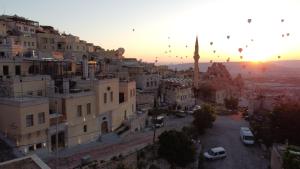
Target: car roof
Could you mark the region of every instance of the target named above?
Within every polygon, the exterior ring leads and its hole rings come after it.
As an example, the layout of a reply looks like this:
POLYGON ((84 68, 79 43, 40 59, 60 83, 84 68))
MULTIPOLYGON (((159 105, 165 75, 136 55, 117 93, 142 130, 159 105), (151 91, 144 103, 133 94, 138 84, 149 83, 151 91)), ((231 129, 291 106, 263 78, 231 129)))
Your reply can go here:
POLYGON ((164 116, 157 116, 157 118, 155 119, 159 120, 164 118, 164 116))
POLYGON ((249 136, 253 136, 253 134, 249 128, 247 127, 241 127, 241 129, 243 133, 243 135, 249 136))
POLYGON ((245 130, 248 131, 251 130, 247 127, 241 127, 241 130, 245 130))
POLYGON ((216 152, 224 151, 226 150, 222 147, 215 147, 210 149, 214 152, 216 152))

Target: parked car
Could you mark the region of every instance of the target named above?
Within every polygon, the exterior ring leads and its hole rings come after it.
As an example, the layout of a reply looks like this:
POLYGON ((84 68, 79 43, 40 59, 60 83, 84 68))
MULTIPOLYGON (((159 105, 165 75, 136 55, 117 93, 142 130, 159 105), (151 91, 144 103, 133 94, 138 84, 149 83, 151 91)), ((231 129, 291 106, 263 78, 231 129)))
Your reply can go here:
POLYGON ((240 130, 240 137, 243 143, 247 145, 251 145, 254 144, 254 137, 251 131, 248 127, 241 127, 240 130))
POLYGON ((157 116, 156 118, 152 118, 152 123, 155 125, 153 127, 159 128, 164 126, 164 118, 165 120, 164 116, 157 116))
POLYGON ((185 111, 182 110, 178 111, 176 114, 175 112, 175 116, 179 118, 183 118, 187 116, 185 115, 187 115, 185 111))
POLYGON ((204 157, 208 160, 214 160, 219 159, 226 158, 226 150, 222 147, 214 147, 216 148, 212 148, 208 150, 208 151, 204 153, 204 157))
POLYGON ((195 111, 201 109, 201 106, 199 105, 195 105, 193 109, 193 111, 195 111))
POLYGON ((189 110, 185 112, 187 112, 187 114, 193 114, 194 112, 194 110, 189 110))

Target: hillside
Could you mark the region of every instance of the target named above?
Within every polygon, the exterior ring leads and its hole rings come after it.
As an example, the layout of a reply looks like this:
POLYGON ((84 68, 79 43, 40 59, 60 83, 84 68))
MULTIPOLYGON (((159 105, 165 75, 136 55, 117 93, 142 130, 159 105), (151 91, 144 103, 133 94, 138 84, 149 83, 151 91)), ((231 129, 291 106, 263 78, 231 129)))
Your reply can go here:
MULTIPOLYGON (((231 74, 234 76, 240 73, 241 74, 245 77, 250 76, 269 76, 267 77, 274 76, 289 76, 300 77, 300 60, 293 60, 289 61, 276 61, 255 63, 253 62, 235 62, 223 63, 231 74)), ((193 63, 186 63, 188 64, 167 65, 172 69, 183 70, 188 68, 193 67, 193 63)), ((212 65, 212 63, 200 63, 199 66, 201 72, 205 72, 207 70, 208 66, 212 65)))

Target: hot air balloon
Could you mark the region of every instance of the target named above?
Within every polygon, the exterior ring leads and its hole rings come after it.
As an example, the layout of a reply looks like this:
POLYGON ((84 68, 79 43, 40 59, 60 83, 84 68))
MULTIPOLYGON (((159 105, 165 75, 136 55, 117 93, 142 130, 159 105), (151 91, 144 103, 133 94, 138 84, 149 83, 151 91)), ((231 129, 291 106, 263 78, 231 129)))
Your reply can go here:
POLYGON ((230 57, 228 57, 226 61, 227 62, 231 61, 230 60, 230 57))
POLYGON ((231 36, 227 35, 227 39, 230 39, 230 37, 231 36))
POLYGON ((243 59, 243 56, 240 56, 240 59, 243 59))
POLYGON ((252 43, 254 40, 255 39, 251 39, 252 43))
POLYGON ((240 48, 237 50, 241 53, 243 50, 244 49, 240 48))
POLYGON ((210 60, 210 64, 211 63, 214 61, 210 60))
POLYGON ((169 50, 169 53, 171 53, 171 50, 169 50))
POLYGON ((253 19, 248 19, 248 23, 250 24, 252 20, 253 19))
POLYGON ((284 19, 281 19, 281 22, 284 22, 284 19))
POLYGON ((186 44, 186 49, 188 47, 186 44))
POLYGON ((282 34, 282 38, 283 37, 286 35, 282 34))
POLYGON ((286 36, 289 36, 291 34, 287 33, 286 32, 286 36))
POLYGON ((248 48, 248 45, 244 46, 247 48, 248 48))
POLYGON ((132 29, 133 33, 135 30, 136 29, 132 29))
POLYGON ((210 45, 213 45, 213 42, 210 42, 210 45))
POLYGON ((167 38, 170 39, 170 37, 167 38))
POLYGON ((282 56, 278 56, 278 59, 282 58, 280 57, 282 56))
POLYGON ((213 53, 216 53, 216 50, 213 50, 213 53))
POLYGON ((218 57, 220 57, 219 55, 218 57))
POLYGON ((176 58, 178 57, 177 55, 176 58))
POLYGON ((186 58, 188 57, 187 55, 186 58))
POLYGON ((171 46, 172 45, 168 45, 169 49, 171 46))

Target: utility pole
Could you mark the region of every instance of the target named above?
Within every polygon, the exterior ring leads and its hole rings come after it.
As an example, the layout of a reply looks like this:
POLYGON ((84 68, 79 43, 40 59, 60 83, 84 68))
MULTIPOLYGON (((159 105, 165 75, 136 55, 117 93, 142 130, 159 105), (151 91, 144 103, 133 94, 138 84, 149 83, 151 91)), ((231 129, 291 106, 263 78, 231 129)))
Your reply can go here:
POLYGON ((55 143, 56 149, 56 169, 58 169, 58 113, 59 115, 58 110, 58 103, 56 100, 56 145, 55 143))
POLYGON ((155 96, 154 101, 153 111, 154 115, 153 113, 154 119, 154 127, 153 140, 153 144, 155 144, 156 131, 156 127, 157 115, 157 101, 155 96))

